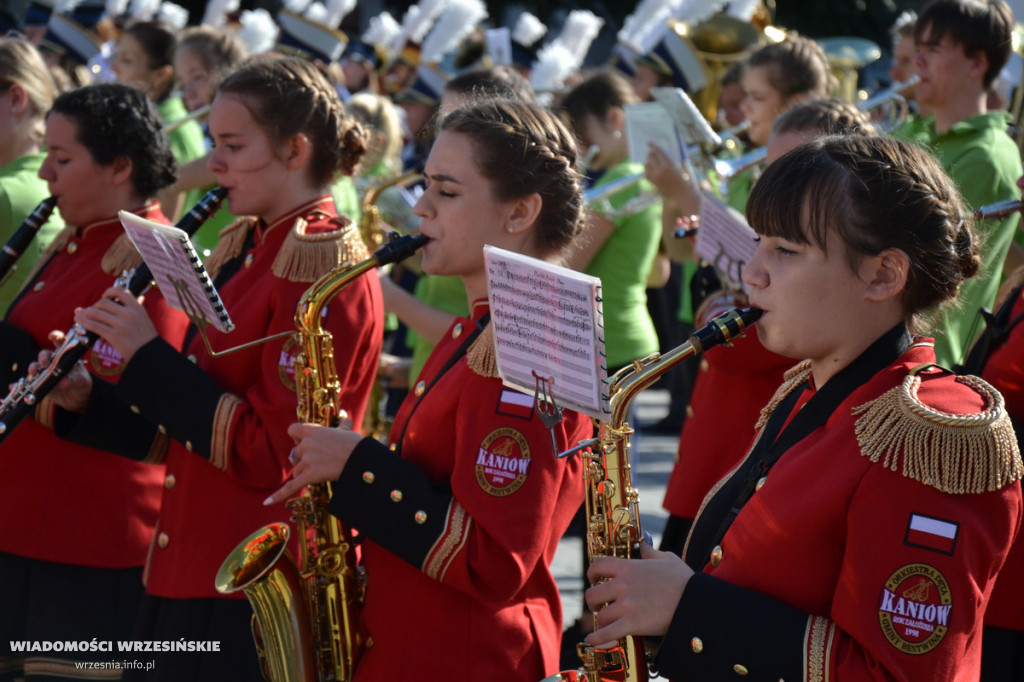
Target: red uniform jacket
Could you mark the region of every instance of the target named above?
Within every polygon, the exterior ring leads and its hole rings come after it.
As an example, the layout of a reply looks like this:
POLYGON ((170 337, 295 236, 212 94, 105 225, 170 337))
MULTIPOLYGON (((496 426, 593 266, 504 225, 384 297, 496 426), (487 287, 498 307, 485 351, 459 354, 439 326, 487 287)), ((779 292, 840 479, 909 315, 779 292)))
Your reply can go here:
MULTIPOLYGON (((982 377, 996 387, 1004 397, 1007 411, 1016 422, 1018 429, 1024 426, 1024 325, 1017 324, 1010 332, 1004 343, 992 352, 982 371, 982 377)), ((996 582, 985 618, 985 624, 1013 630, 1024 631, 1024 539, 1019 535, 1013 546, 996 582)), ((1018 297, 1011 314, 1011 320, 1024 313, 1024 298, 1018 297)))
MULTIPOLYGON (((171 438, 166 460, 167 473, 156 533, 144 574, 148 594, 173 598, 220 597, 214 586, 216 573, 229 552, 249 534, 269 522, 287 522, 290 514, 283 505, 264 506, 262 501, 285 481, 292 468, 287 459, 293 443, 285 430, 296 421, 297 402, 293 362, 299 347, 291 336, 219 357, 210 356, 198 334, 190 340, 186 356, 159 338, 141 348, 131 360, 117 389, 119 398, 171 438)), ((244 250, 224 266, 215 282, 236 330, 226 335, 207 329, 215 352, 295 329, 294 316, 298 302, 311 283, 280 278, 272 270, 281 250, 295 248, 297 218, 304 218, 310 235, 356 229, 346 218, 338 220, 332 199, 325 197, 296 208, 270 226, 258 222, 250 231, 244 250)), ((372 271, 350 283, 326 308, 322 327, 333 334, 335 360, 341 386, 340 405, 360 424, 375 375, 383 336, 383 309, 378 277, 372 271)), ((78 422, 110 425, 111 420, 88 413, 78 422)), ((114 410, 94 393, 89 410, 114 410)), ((355 258, 361 261, 367 254, 360 240, 355 258)))
MULTIPOLYGON (((108 568, 140 567, 144 562, 158 511, 164 467, 128 460, 111 453, 59 440, 51 428, 52 405, 45 400, 36 420, 26 418, 0 445, 0 551, 49 561, 108 568)), ((24 376, 29 360, 34 360, 39 348, 53 348, 46 335, 55 329, 68 330, 73 324, 74 308, 92 306, 117 279, 101 269, 100 263, 115 239, 126 233, 117 217, 94 222, 74 230, 66 244, 40 269, 8 314, 8 322, 29 334, 28 355, 12 358, 13 343, 3 343, 4 362, 20 364, 15 376, 24 376)), ((167 307, 155 288, 146 294, 145 305, 159 333, 174 343, 181 343, 187 322, 184 315, 167 307)), ((116 383, 125 365, 114 349, 100 339, 84 358, 87 368, 98 378, 116 383)), ((167 225, 168 221, 154 201, 134 213, 167 225)))
MULTIPOLYGON (((331 511, 369 538, 363 542, 363 557, 369 580, 363 614, 366 633, 374 643, 363 655, 355 675, 359 682, 389 679, 423 682, 477 679, 536 681, 558 670, 561 612, 558 589, 549 568, 559 540, 583 499, 581 459, 556 460, 548 431, 532 411, 532 397, 504 388, 500 379, 475 373, 465 355, 432 383, 487 309, 478 303, 472 319, 459 318, 428 359, 418 383, 399 411, 391 435, 401 441, 401 458, 389 453, 383 445, 365 438, 355 450, 336 487, 331 511)), ((561 450, 592 434, 589 420, 568 410, 554 432, 561 450)))
MULTIPOLYGON (((689 581, 659 655, 662 673, 676 679, 725 679, 743 668, 754 680, 917 680, 976 681, 979 673, 982 617, 997 573, 1021 524, 1020 460, 1007 416, 991 415, 979 426, 935 426, 948 415, 976 415, 996 404, 997 397, 944 371, 921 372, 917 398, 899 401, 900 387, 913 369, 935 360, 932 345, 919 343, 853 391, 819 427, 782 454, 730 526, 706 567, 689 581), (960 488, 982 492, 945 492, 960 488)), ((705 521, 719 528, 720 520, 697 516, 690 542, 705 521)), ((779 391, 789 392, 810 373, 808 369, 779 391)), ((714 490, 704 506, 714 506, 714 490)))
POLYGON ((729 346, 711 348, 703 356, 680 439, 677 460, 667 485, 663 506, 672 515, 687 519, 694 519, 704 497, 719 480, 743 459, 755 434, 755 428, 760 412, 782 381, 783 374, 792 364, 792 360, 771 352, 763 347, 757 337, 756 327, 751 327, 744 336, 734 340, 729 346))

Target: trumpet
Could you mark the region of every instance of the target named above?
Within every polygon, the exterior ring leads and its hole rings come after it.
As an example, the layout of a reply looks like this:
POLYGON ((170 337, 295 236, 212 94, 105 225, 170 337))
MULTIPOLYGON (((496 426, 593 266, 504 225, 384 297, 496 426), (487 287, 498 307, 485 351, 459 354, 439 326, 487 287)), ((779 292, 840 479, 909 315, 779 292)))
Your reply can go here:
POLYGON ((656 191, 644 191, 629 199, 617 209, 612 206, 610 200, 612 196, 633 186, 645 179, 645 173, 641 172, 619 178, 599 187, 590 188, 584 191, 584 202, 588 208, 601 214, 609 220, 613 220, 635 214, 663 200, 656 191))
POLYGON ((179 118, 164 124, 163 128, 164 134, 169 134, 181 126, 190 121, 199 119, 209 113, 212 105, 208 104, 191 111, 179 118))
POLYGON ((1024 205, 1024 200, 1020 199, 1009 199, 982 206, 973 213, 974 220, 1000 219, 1020 211, 1024 205))

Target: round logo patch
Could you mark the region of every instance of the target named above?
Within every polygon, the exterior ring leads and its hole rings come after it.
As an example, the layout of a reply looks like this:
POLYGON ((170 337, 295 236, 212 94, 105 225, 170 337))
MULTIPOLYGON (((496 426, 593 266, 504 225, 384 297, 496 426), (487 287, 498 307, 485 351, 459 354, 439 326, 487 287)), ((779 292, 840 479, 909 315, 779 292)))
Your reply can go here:
POLYGON ((938 570, 926 564, 915 563, 903 566, 888 578, 881 593, 879 609, 879 622, 885 636, 891 644, 904 653, 915 655, 925 654, 937 647, 948 631, 952 605, 951 591, 948 582, 938 570))
POLYGON ((486 436, 479 448, 475 468, 476 479, 483 490, 492 495, 500 497, 507 496, 515 492, 525 483, 530 463, 530 449, 526 438, 517 430, 507 427, 494 430, 486 436))
POLYGON ((279 356, 278 365, 278 374, 280 379, 286 388, 291 391, 295 391, 297 387, 295 377, 295 361, 298 355, 302 352, 302 348, 299 344, 296 338, 293 336, 288 338, 282 346, 279 356))
POLYGON ((117 376, 123 371, 124 365, 123 358, 117 350, 103 339, 99 338, 92 347, 89 360, 90 366, 94 373, 101 376, 117 376))

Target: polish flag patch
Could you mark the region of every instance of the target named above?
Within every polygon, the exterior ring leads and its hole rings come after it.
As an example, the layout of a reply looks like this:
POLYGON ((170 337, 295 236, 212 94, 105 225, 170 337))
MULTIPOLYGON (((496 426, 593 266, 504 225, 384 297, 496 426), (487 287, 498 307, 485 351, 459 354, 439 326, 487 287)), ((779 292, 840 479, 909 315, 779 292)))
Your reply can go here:
POLYGON ((533 410, 533 397, 520 392, 508 389, 503 389, 500 396, 498 406, 496 410, 498 414, 515 417, 528 420, 532 418, 533 410))
POLYGON ((904 541, 906 545, 927 549, 949 555, 953 555, 959 529, 959 524, 949 521, 916 513, 911 514, 904 541))

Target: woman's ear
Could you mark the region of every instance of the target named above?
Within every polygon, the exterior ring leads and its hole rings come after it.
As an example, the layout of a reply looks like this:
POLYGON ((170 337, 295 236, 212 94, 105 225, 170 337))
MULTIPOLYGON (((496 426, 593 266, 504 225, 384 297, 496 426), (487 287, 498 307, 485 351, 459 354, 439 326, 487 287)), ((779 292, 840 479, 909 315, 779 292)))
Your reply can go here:
POLYGON ((506 223, 506 231, 510 233, 519 233, 531 227, 537 220, 541 211, 543 203, 542 197, 538 193, 534 193, 516 200, 506 223))
POLYGON ((609 130, 616 131, 621 131, 625 125, 625 113, 623 107, 613 106, 606 113, 604 123, 609 130))
POLYGON ((309 139, 305 134, 301 133, 294 134, 284 143, 283 156, 283 160, 287 168, 294 170, 302 167, 305 163, 311 153, 309 139))
POLYGON ((150 96, 168 93, 173 85, 174 73, 173 65, 165 65, 153 70, 150 82, 150 96))
POLYGON ((29 106, 30 102, 27 92, 22 85, 15 83, 9 86, 11 113, 17 116, 26 111, 29 106))
POLYGON ((130 157, 122 155, 115 158, 111 164, 111 168, 113 172, 112 178, 114 185, 120 185, 127 182, 131 182, 133 169, 133 162, 130 157))
POLYGON ((883 301, 900 295, 906 287, 910 266, 909 258, 905 252, 899 249, 891 248, 882 251, 879 255, 863 260, 862 267, 866 270, 861 273, 866 284, 866 299, 873 301, 883 301))

